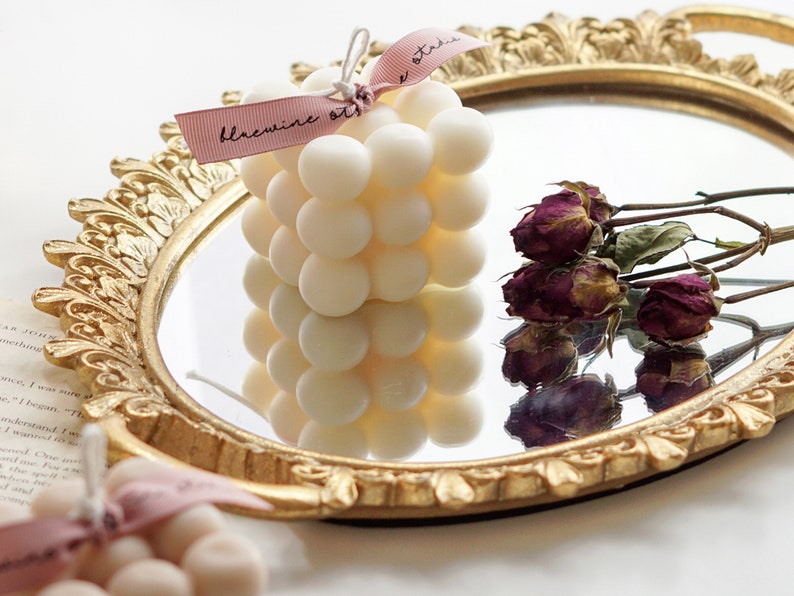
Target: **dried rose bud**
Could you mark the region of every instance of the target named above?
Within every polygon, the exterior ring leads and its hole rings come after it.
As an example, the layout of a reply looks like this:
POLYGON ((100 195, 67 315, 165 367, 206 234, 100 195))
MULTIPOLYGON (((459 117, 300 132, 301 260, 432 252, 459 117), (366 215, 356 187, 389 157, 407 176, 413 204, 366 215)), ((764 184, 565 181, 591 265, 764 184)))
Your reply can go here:
POLYGON ((511 413, 505 424, 505 428, 508 433, 521 441, 527 448, 551 444, 585 436, 611 428, 620 419, 622 407, 616 396, 615 387, 602 381, 597 375, 590 374, 570 378, 562 383, 544 388, 528 393, 511 407, 511 413))
POLYGON ((601 192, 599 187, 580 183, 580 187, 585 190, 590 197, 590 202, 588 210, 589 217, 595 222, 600 224, 610 219, 615 209, 606 199, 605 195, 601 192))
POLYGON ((648 406, 653 412, 658 412, 678 404, 710 387, 714 381, 703 350, 699 345, 692 345, 685 348, 672 348, 657 346, 647 350, 642 361, 635 370, 637 378, 636 390, 644 395, 648 406))
POLYGON ((504 299, 508 304, 507 313, 513 316, 519 316, 528 321, 543 323, 566 323, 572 321, 582 321, 595 320, 609 315, 624 304, 627 287, 617 282, 618 268, 610 261, 597 258, 588 258, 568 269, 549 267, 540 263, 532 262, 519 269, 502 287, 504 299))
POLYGON ((546 385, 568 377, 576 371, 578 356, 572 337, 559 327, 545 327, 529 324, 525 324, 506 336, 502 341, 505 348, 502 370, 504 376, 510 383, 520 383, 530 388, 540 384, 546 385))
POLYGON ((589 216, 578 194, 568 190, 564 190, 556 194, 543 198, 540 203, 525 215, 515 228, 510 231, 516 250, 527 258, 551 265, 561 264, 582 257, 587 250, 596 225, 589 216))
POLYGON ((665 344, 686 344, 703 337, 711 328, 710 319, 718 314, 722 301, 716 297, 710 284, 696 274, 683 274, 669 279, 657 281, 648 288, 637 312, 637 321, 639 328, 653 340, 665 344))

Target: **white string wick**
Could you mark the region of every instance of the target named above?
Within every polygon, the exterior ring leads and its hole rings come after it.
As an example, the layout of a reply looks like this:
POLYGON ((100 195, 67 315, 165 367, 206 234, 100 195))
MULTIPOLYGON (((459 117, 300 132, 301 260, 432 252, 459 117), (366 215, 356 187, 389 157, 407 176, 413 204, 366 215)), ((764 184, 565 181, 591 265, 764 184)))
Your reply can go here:
POLYGON ((327 90, 317 92, 311 94, 327 97, 340 93, 345 100, 353 99, 356 95, 357 91, 357 86, 351 82, 357 66, 369 48, 370 38, 370 34, 369 30, 363 27, 356 27, 353 32, 350 39, 346 54, 341 67, 341 78, 331 82, 332 88, 327 90))
POLYGON ((78 519, 90 522, 93 528, 99 529, 103 526, 106 510, 103 499, 102 482, 106 464, 107 436, 98 424, 86 423, 83 428, 80 437, 80 444, 83 478, 85 482, 85 491, 79 502, 73 516, 78 519))

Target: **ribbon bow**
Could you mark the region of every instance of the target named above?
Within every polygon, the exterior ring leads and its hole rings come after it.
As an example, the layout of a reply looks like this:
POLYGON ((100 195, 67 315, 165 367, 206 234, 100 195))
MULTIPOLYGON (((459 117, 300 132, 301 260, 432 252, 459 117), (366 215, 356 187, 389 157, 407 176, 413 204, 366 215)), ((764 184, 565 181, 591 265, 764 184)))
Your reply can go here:
POLYGON ((414 32, 398 40, 383 53, 372 71, 369 84, 361 85, 350 83, 355 67, 366 49, 369 35, 365 29, 355 29, 343 67, 342 80, 334 82, 333 89, 319 94, 307 94, 254 103, 208 109, 179 114, 175 116, 187 144, 199 163, 228 160, 306 143, 317 137, 334 133, 348 118, 359 116, 366 112, 382 93, 398 88, 416 84, 431 74, 437 67, 457 55, 489 44, 484 41, 457 31, 439 28, 429 28, 414 32), (363 39, 358 50, 354 51, 356 41, 363 39), (344 99, 331 98, 338 91, 344 99))

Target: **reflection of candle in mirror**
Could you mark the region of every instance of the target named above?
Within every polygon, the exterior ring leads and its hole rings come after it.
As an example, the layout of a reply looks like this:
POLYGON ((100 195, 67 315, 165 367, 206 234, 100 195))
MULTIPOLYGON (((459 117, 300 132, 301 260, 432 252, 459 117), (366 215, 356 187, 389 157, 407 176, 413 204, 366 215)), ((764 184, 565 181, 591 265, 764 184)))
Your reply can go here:
POLYGON ((383 460, 398 461, 407 459, 419 451, 427 441, 427 432, 425 422, 420 412, 415 408, 398 411, 388 411, 374 406, 368 411, 363 420, 363 424, 367 437, 370 451, 374 459, 383 460))
POLYGON ((251 406, 262 414, 266 414, 279 389, 268 372, 266 365, 255 361, 248 369, 242 383, 242 395, 251 406))
POLYGON ((429 394, 419 406, 424 417, 429 439, 437 445, 448 447, 460 446, 470 442, 478 435, 483 425, 484 415, 482 402, 477 395, 467 394, 452 396, 429 394))
POLYGON ((367 443, 367 438, 360 422, 341 425, 333 425, 323 424, 311 419, 303 428, 297 442, 298 446, 305 449, 319 452, 358 458, 366 458, 369 451, 367 443))
POLYGON ((459 395, 469 393, 482 376, 483 362, 482 347, 470 337, 483 317, 482 296, 472 286, 454 289, 431 285, 415 298, 404 302, 368 302, 357 312, 340 317, 327 317, 306 309, 302 297, 290 286, 281 283, 272 293, 270 313, 254 311, 245 334, 254 338, 253 355, 259 359, 266 348, 265 363, 253 362, 245 378, 243 396, 269 420, 277 437, 287 443, 309 449, 362 457, 401 459, 409 457, 425 443, 430 426, 442 445, 463 442, 479 428, 475 408, 459 395), (460 411, 450 418, 450 429, 444 431, 438 420, 427 423, 426 412, 441 412, 441 407, 419 408, 430 394, 444 397, 450 404, 460 404, 460 411), (404 434, 391 433, 386 422, 393 413, 392 425, 404 419, 404 434), (273 330, 281 329, 293 336, 297 327, 297 340, 282 336, 273 341, 273 330), (255 322, 263 326, 263 333, 256 333, 255 322), (366 429, 366 439, 362 439, 361 428, 366 429), (382 431, 372 432, 375 425, 382 431))

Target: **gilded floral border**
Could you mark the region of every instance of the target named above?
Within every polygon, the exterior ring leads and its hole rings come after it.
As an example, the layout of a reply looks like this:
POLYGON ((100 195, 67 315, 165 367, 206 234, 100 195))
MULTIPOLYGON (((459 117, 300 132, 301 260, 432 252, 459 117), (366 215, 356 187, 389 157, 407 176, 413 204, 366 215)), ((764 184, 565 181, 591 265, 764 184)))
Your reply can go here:
MULTIPOLYGON (((788 338, 763 359, 721 385, 673 409, 632 426, 514 456, 488 460, 437 465, 372 462, 326 456, 280 446, 242 433, 194 409, 175 406, 171 382, 147 369, 144 352, 153 347, 142 340, 139 327, 140 297, 160 250, 208 198, 224 193, 236 201, 244 199, 233 163, 198 165, 185 147, 176 124, 166 123, 159 129, 167 147, 147 161, 114 160, 110 167, 121 183, 101 200, 85 199, 70 201, 69 214, 84 225, 75 242, 51 241, 43 247, 47 259, 65 270, 64 282, 60 288, 41 288, 32 297, 37 308, 59 317, 66 336, 49 342, 44 351, 49 362, 76 370, 93 395, 84 405, 85 416, 108 427, 117 457, 134 453, 167 458, 229 475, 277 504, 274 517, 429 517, 483 512, 534 505, 613 488, 671 469, 742 440, 766 435, 777 420, 794 410, 794 340, 788 338)), ((783 125, 794 134, 794 70, 774 76, 762 73, 751 55, 725 60, 705 55, 686 16, 660 17, 647 11, 634 20, 618 19, 605 24, 590 18, 572 20, 555 14, 519 30, 502 27, 489 30, 463 28, 467 33, 487 39, 492 45, 456 58, 437 71, 435 77, 457 87, 464 97, 503 90, 522 77, 567 67, 584 71, 601 68, 617 74, 622 67, 706 77, 746 93, 756 93, 783 111, 783 125)), ((301 80, 313 68, 297 63, 292 76, 301 80)), ((729 9, 713 8, 716 17, 743 17, 729 9)), ((794 41, 794 21, 783 20, 783 27, 794 41)), ((369 58, 379 54, 385 46, 373 43, 369 58)), ((223 101, 234 102, 238 95, 230 92, 223 101)))

